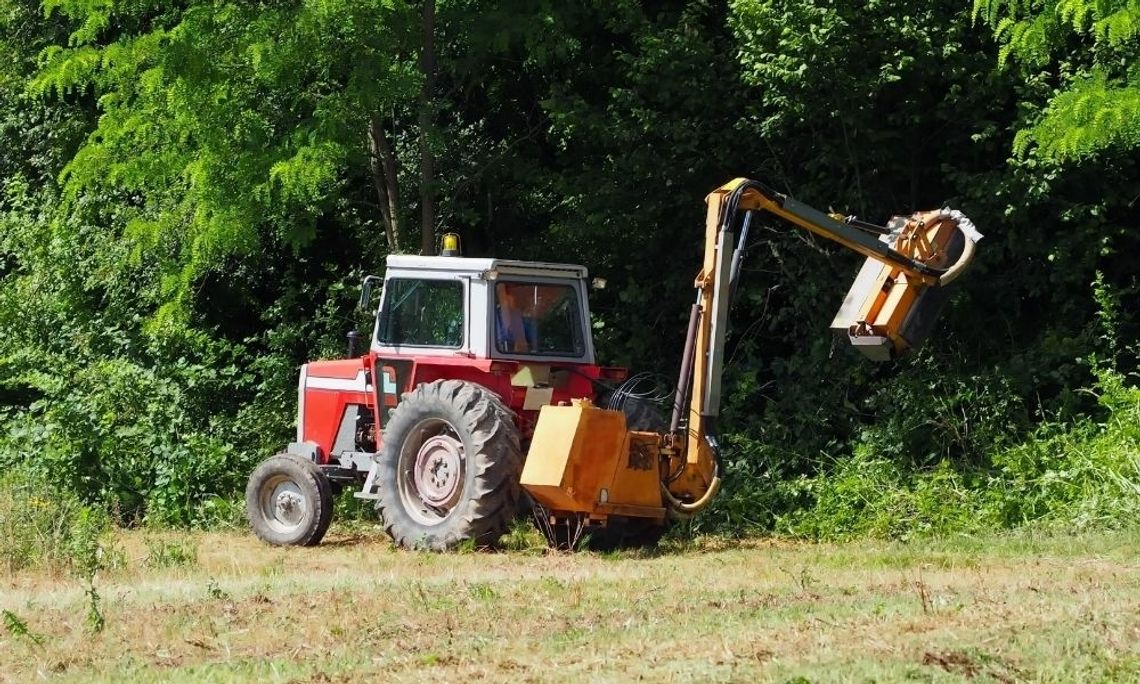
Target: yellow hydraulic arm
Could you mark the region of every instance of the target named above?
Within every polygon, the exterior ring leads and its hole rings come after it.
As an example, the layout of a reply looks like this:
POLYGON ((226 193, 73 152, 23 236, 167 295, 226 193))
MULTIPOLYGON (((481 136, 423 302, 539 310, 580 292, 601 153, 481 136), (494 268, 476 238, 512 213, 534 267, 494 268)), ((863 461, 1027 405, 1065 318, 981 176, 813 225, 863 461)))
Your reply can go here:
POLYGON ((858 322, 849 332, 853 345, 875 344, 879 358, 893 357, 911 345, 905 333, 921 325, 928 332, 933 315, 922 316, 922 293, 949 284, 971 262, 979 235, 965 216, 946 210, 918 213, 882 228, 848 218, 826 214, 753 180, 737 178, 708 194, 703 265, 695 280, 698 301, 693 305, 667 445, 671 442, 669 470, 662 483, 662 497, 673 517, 686 517, 706 507, 720 487, 716 422, 720 409, 723 360, 729 310, 753 213, 765 212, 853 250, 884 266, 855 281, 866 290, 857 302, 858 322), (688 401, 687 421, 681 418, 688 401))

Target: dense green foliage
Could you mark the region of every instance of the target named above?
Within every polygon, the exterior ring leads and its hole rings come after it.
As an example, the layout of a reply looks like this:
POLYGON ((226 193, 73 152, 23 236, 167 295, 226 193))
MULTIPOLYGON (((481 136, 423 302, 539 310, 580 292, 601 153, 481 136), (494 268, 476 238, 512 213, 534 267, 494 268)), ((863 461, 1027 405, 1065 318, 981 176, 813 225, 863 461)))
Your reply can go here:
POLYGON ((922 477, 916 477, 869 442, 857 445, 851 458, 838 463, 834 471, 797 481, 791 487, 811 496, 815 504, 809 509, 796 510, 781 521, 781 528, 793 534, 829 538, 868 535, 891 537, 969 532, 1018 527, 1028 523, 1066 529, 1134 527, 1140 523, 1140 389, 1125 386, 1120 375, 1105 371, 1095 386, 1107 415, 1103 423, 1083 422, 1074 427, 1043 423, 1026 442, 995 451, 983 468, 955 468, 950 461, 941 461, 922 477))
POLYGON ((419 244, 406 228, 426 191, 437 197, 436 230, 460 231, 468 254, 581 262, 611 284, 593 300, 597 345, 604 361, 674 375, 699 252, 704 193, 735 175, 757 177, 808 202, 873 219, 948 204, 965 210, 986 235, 978 262, 958 288, 931 345, 909 360, 873 367, 834 344, 825 330, 859 260, 781 225, 765 225, 747 259, 726 369, 727 486, 715 508, 691 529, 741 533, 779 529, 812 536, 941 532, 1033 522, 1110 526, 1135 522, 1137 408, 1133 381, 1138 333, 1135 204, 1140 185, 1135 159, 1135 46, 1131 4, 1107 2, 979 3, 794 0, 436 3, 436 75, 428 114, 436 177, 431 188, 418 187, 421 2, 300 0, 269 4, 96 0, 0 1, 0 235, 0 466, 26 468, 129 522, 203 526, 234 518, 236 496, 253 464, 289 440, 298 366, 306 359, 339 355, 345 330, 362 324, 351 308, 361 274, 379 271, 385 253, 419 244))
POLYGON ((1024 155, 1032 144, 1043 157, 1063 161, 1079 159, 1113 149, 1135 149, 1140 143, 1140 52, 1136 38, 1140 35, 1140 6, 1126 0, 1049 0, 1031 3, 1014 0, 974 0, 975 14, 991 26, 1000 45, 999 58, 1002 63, 1016 61, 1027 77, 1057 87, 1031 126, 1019 132, 1014 149, 1024 155))

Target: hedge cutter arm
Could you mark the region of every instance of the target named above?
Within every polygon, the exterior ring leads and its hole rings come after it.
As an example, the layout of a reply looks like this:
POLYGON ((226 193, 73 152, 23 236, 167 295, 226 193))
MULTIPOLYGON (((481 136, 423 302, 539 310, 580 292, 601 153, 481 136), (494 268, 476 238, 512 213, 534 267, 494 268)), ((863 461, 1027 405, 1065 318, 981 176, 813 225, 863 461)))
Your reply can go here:
POLYGON ((895 217, 886 227, 820 211, 751 179, 737 178, 707 195, 704 261, 695 281, 697 300, 692 308, 669 432, 675 446, 669 475, 662 484, 662 495, 673 516, 687 516, 707 506, 720 486, 716 422, 721 405, 721 382, 728 317, 753 216, 758 213, 768 213, 868 257, 832 328, 844 329, 851 344, 867 356, 879 360, 898 357, 929 337, 935 317, 945 300, 944 287, 957 278, 973 259, 979 234, 969 220, 959 212, 946 209, 895 217))
POLYGON ((662 432, 631 429, 623 412, 596 407, 589 400, 574 400, 570 405, 542 407, 520 481, 548 521, 609 526, 615 520, 640 520, 663 526, 667 517, 686 518, 708 506, 721 485, 716 423, 721 403, 721 382, 729 313, 753 216, 765 212, 866 256, 866 260, 831 327, 863 354, 877 360, 895 358, 928 338, 949 284, 972 260, 979 235, 962 213, 945 209, 893 218, 887 226, 876 226, 851 217, 827 215, 753 180, 736 179, 708 194, 703 265, 695 280, 696 300, 691 311, 670 425, 662 432))

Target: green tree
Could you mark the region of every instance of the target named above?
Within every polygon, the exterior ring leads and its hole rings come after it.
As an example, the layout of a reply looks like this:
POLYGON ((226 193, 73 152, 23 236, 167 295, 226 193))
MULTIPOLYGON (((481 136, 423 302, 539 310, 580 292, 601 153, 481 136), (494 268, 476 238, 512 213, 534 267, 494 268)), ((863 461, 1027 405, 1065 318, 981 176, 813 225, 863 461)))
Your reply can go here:
POLYGON ((1111 150, 1130 152, 1140 144, 1140 6, 1129 0, 1042 0, 1032 3, 1015 0, 974 0, 974 16, 989 24, 1000 46, 999 64, 1016 63, 1027 79, 1039 81, 1052 91, 1044 100, 1044 106, 1032 122, 1015 138, 1014 151, 1021 156, 1035 148, 1042 157, 1064 163, 1084 159, 1111 150))
POLYGON ((66 46, 49 47, 42 54, 43 67, 32 87, 61 95, 94 92, 101 110, 97 126, 63 172, 65 194, 73 203, 93 192, 107 192, 118 198, 108 219, 148 257, 157 257, 164 273, 164 296, 183 305, 196 279, 231 256, 255 253, 266 234, 294 246, 308 243, 345 189, 348 168, 372 168, 390 249, 399 249, 399 204, 392 120, 415 98, 420 77, 415 67, 416 18, 402 2, 302 2, 270 7, 240 3, 194 3, 157 10, 146 4, 51 0, 46 7, 65 16, 77 26, 66 46))

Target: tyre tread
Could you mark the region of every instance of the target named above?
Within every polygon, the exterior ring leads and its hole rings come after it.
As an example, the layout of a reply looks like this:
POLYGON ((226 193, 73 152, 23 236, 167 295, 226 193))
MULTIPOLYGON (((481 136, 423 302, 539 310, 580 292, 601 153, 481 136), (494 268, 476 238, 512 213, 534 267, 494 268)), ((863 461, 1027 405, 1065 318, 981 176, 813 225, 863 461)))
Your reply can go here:
MULTIPOLYGON (((425 536, 423 526, 410 519, 402 509, 402 503, 393 481, 381 483, 381 496, 376 503, 386 531, 395 542, 406 549, 424 546, 433 550, 447 550, 466 540, 474 540, 478 546, 491 546, 506 532, 518 506, 522 465, 520 439, 512 413, 494 392, 478 384, 457 380, 438 380, 422 384, 402 395, 385 431, 385 437, 402 429, 401 422, 413 420, 417 412, 432 411, 450 413, 463 425, 457 425, 469 447, 466 468, 474 470, 469 494, 458 505, 464 509, 455 513, 456 517, 441 523, 438 531, 425 536)), ((399 456, 390 442, 382 448, 383 458, 391 461, 399 456)))

